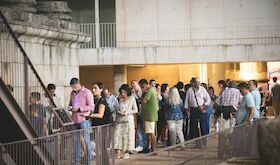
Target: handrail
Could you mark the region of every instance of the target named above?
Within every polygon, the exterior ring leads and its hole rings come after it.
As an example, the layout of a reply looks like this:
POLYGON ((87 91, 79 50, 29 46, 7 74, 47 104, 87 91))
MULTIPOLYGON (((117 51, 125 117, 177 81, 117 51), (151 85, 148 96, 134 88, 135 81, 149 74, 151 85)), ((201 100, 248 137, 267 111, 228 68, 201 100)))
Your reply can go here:
MULTIPOLYGON (((160 152, 165 151, 179 147, 183 145, 184 145, 194 142, 198 140, 200 140, 210 137, 221 134, 229 130, 230 129, 234 129, 248 125, 250 125, 250 123, 246 123, 248 122, 238 125, 234 126, 235 127, 228 128, 219 132, 217 132, 206 135, 199 137, 186 141, 183 143, 178 144, 170 146, 167 147, 153 152, 146 155, 149 156, 155 155, 160 152)), ((261 120, 263 119, 258 119, 258 121, 261 120)))
MULTIPOLYGON (((15 42, 19 48, 25 59, 26 61, 27 59, 28 64, 30 67, 30 68, 39 82, 39 83, 43 89, 46 95, 50 101, 53 106, 56 107, 56 105, 52 98, 51 97, 40 77, 33 65, 31 61, 23 48, 17 37, 11 27, 4 15, 2 11, 0 9, 0 17, 2 18, 3 22, 6 26, 15 42)), ((29 98, 24 98, 27 99, 29 98)))

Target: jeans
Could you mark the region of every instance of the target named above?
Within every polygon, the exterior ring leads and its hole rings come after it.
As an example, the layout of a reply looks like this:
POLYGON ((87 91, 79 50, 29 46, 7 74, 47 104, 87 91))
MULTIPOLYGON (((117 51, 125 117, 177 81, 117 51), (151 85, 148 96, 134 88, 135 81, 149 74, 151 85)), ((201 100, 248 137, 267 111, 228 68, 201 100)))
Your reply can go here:
POLYGON ((147 138, 145 132, 144 134, 143 123, 141 115, 138 115, 137 118, 137 123, 138 121, 137 128, 137 133, 138 141, 137 146, 145 148, 147 144, 147 138))
POLYGON ((176 144, 177 136, 178 138, 180 142, 180 143, 184 143, 183 125, 183 119, 181 120, 177 120, 179 121, 173 120, 167 120, 168 130, 169 130, 169 134, 171 145, 175 145, 176 144))
POLYGON ((190 139, 196 138, 200 136, 198 126, 198 121, 200 124, 200 130, 201 136, 208 134, 207 129, 207 112, 205 113, 201 113, 198 108, 190 108, 190 139))
POLYGON ((206 127, 206 133, 209 134, 211 130, 211 118, 213 107, 209 106, 207 106, 207 112, 206 127))
POLYGON ((189 120, 189 116, 185 114, 184 116, 183 131, 185 140, 188 140, 189 138, 189 122, 188 124, 189 120))
MULTIPOLYGON (((74 124, 73 127, 74 130, 80 129, 84 129, 84 139, 86 146, 86 150, 87 150, 86 154, 87 158, 87 165, 93 164, 92 163, 93 156, 92 153, 93 149, 92 145, 90 141, 90 130, 91 122, 87 120, 83 121, 84 122, 74 124)), ((79 131, 74 133, 74 165, 78 165, 80 164, 81 152, 81 145, 80 136, 81 136, 83 131, 79 131)))

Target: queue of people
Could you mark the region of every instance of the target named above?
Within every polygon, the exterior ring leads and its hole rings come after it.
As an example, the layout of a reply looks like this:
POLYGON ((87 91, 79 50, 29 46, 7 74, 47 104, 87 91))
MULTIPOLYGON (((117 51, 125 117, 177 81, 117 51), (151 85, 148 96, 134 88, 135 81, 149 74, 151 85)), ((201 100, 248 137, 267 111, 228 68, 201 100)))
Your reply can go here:
MULTIPOLYGON (((119 89, 117 95, 104 86, 102 82, 93 83, 92 90, 85 88, 76 77, 71 79, 70 83, 72 90, 70 97, 69 108, 74 124, 72 130, 85 129, 83 138, 79 134, 75 135, 75 151, 74 156, 75 164, 79 164, 81 155, 81 147, 85 148, 87 156, 87 164, 92 164, 94 146, 93 148, 90 138, 90 130, 91 126, 97 126, 115 122, 115 127, 114 146, 117 158, 128 159, 130 154, 137 152, 144 153, 149 153, 156 150, 158 144, 164 144, 168 145, 183 144, 187 140, 208 134, 211 132, 212 125, 215 125, 216 132, 220 130, 217 120, 222 117, 227 121, 232 115, 236 120, 236 124, 241 124, 247 122, 252 123, 262 116, 262 105, 271 100, 276 116, 279 116, 279 93, 280 85, 275 82, 268 96, 261 95, 258 86, 257 81, 251 79, 248 83, 242 82, 238 84, 234 81, 228 81, 221 80, 218 82, 221 92, 217 95, 215 95, 214 87, 200 82, 199 78, 194 77, 185 86, 183 82, 179 82, 174 86, 170 86, 166 83, 161 84, 157 84, 155 80, 148 81, 144 78, 139 81, 134 80, 129 84, 123 84, 119 89), (85 146, 81 146, 81 138, 84 142, 85 146)), ((41 137, 53 132, 53 115, 49 107, 45 107, 40 104, 40 93, 32 92, 30 98, 31 102, 30 107, 30 121, 36 125, 41 137)), ((55 97, 55 84, 50 84, 47 88, 51 97, 55 97)))

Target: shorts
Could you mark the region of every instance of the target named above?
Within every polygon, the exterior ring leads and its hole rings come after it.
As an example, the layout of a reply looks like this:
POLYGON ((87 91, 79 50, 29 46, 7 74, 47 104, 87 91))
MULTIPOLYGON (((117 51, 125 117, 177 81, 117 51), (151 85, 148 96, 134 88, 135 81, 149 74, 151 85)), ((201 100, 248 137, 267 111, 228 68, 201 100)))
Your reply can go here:
POLYGON ((155 133, 155 122, 153 122, 145 121, 144 124, 144 129, 146 134, 155 133))

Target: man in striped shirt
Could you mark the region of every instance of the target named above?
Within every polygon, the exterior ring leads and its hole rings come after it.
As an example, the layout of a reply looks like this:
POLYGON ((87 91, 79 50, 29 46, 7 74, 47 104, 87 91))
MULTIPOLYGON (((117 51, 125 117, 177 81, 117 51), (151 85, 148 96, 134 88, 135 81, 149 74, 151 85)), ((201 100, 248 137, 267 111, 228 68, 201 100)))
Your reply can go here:
POLYGON ((217 109, 216 115, 219 116, 223 113, 223 118, 227 120, 228 119, 230 118, 230 114, 233 113, 233 114, 237 112, 238 108, 239 107, 242 100, 242 96, 239 90, 239 89, 236 88, 236 82, 234 81, 230 81, 228 87, 226 87, 224 91, 223 90, 216 100, 216 104, 221 108, 217 109))

